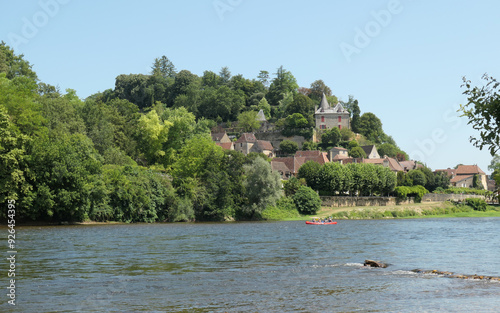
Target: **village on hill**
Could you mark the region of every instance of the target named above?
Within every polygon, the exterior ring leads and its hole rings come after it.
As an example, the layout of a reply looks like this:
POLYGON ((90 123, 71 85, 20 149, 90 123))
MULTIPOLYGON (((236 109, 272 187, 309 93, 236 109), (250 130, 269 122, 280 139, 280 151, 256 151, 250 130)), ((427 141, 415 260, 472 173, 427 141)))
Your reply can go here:
MULTIPOLYGON (((278 172, 284 181, 297 176, 300 167, 308 161, 312 161, 321 165, 331 162, 337 162, 341 164, 362 163, 379 165, 388 168, 397 175, 398 172, 407 173, 413 170, 421 169, 426 166, 414 160, 406 160, 405 154, 400 154, 396 157, 390 157, 386 155, 380 155, 375 144, 358 146, 363 152, 362 157, 351 152, 353 148, 338 146, 331 147, 328 151, 314 150, 309 150, 305 143, 307 142, 305 136, 286 136, 273 125, 268 122, 262 109, 257 113, 257 119, 261 125, 255 132, 242 132, 238 137, 229 135, 223 127, 219 126, 212 130, 212 140, 224 149, 239 151, 246 155, 250 153, 262 153, 270 159, 272 170, 278 172), (297 151, 289 151, 281 148, 281 143, 290 141, 296 144, 297 151)), ((327 97, 323 94, 320 106, 316 107, 314 115, 315 121, 315 127, 311 142, 316 145, 322 143, 322 134, 334 128, 351 130, 351 113, 344 108, 340 102, 333 106, 328 103, 327 97)), ((449 178, 449 187, 476 188, 476 179, 480 182, 479 186, 484 190, 495 191, 496 187, 495 181, 489 177, 478 165, 467 165, 460 164, 454 168, 438 169, 433 173, 443 173, 449 178)), ((350 146, 361 135, 353 133, 353 140, 350 146)))

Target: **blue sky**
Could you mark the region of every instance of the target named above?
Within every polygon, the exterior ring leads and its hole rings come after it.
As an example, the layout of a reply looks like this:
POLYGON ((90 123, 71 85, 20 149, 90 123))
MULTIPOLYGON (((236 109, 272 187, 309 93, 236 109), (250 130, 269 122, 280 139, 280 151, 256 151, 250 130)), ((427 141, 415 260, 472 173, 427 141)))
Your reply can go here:
POLYGON ((249 0, 131 1, 26 0, 1 2, 0 38, 31 62, 40 79, 62 89, 73 88, 81 98, 113 87, 116 75, 133 73, 148 73, 154 58, 166 55, 179 70, 186 69, 200 76, 206 70, 219 71, 221 67, 228 66, 233 75, 242 73, 245 78, 255 78, 261 69, 274 73, 281 64, 295 76, 300 86, 307 87, 315 80, 322 79, 340 99, 347 100, 350 94, 358 99, 362 112, 373 112, 382 120, 384 129, 411 157, 425 162, 433 169, 452 167, 458 164, 477 164, 486 172, 492 158, 486 150, 481 151, 469 144, 468 137, 475 134, 465 118, 460 118, 456 110, 465 100, 460 87, 463 75, 478 85, 484 72, 500 79, 499 51, 500 1, 462 1, 386 0, 356 1, 298 0, 280 1, 249 0))

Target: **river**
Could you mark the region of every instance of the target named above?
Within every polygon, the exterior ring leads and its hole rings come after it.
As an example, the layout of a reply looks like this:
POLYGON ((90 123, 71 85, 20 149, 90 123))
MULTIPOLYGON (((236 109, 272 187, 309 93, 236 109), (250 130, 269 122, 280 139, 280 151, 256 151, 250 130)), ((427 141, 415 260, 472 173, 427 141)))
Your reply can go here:
MULTIPOLYGON (((302 221, 272 222, 158 224, 52 226, 17 226, 16 285, 16 307, 9 305, 5 291, 0 309, 4 312, 333 312, 500 312, 500 282, 481 280, 467 280, 410 272, 415 269, 450 271, 455 273, 500 276, 500 218, 458 218, 453 219, 381 220, 342 220, 336 225, 307 225, 302 221), (369 268, 361 266, 365 259, 379 260, 390 264, 389 268, 369 268)), ((7 287, 8 261, 4 258, 1 267, 3 284, 7 287)), ((0 228, 6 244, 8 230, 0 228)))

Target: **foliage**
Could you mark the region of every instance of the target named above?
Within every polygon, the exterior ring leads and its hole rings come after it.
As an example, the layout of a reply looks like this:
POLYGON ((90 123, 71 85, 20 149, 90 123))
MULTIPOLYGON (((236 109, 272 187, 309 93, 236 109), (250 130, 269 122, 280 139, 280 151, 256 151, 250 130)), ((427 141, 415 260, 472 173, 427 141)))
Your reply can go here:
POLYGON ((262 97, 258 104, 258 108, 259 110, 263 110, 264 116, 265 114, 266 119, 270 119, 271 117, 271 107, 266 98, 264 97, 262 97))
POLYGON ((293 176, 290 179, 283 182, 283 189, 285 193, 285 196, 290 197, 288 196, 293 196, 299 188, 301 186, 307 185, 306 184, 306 182, 304 178, 299 179, 293 176))
POLYGON ((288 71, 281 66, 280 66, 275 74, 276 76, 272 81, 269 90, 268 95, 266 96, 271 106, 277 106, 287 93, 291 93, 292 95, 296 94, 298 87, 297 81, 293 75, 288 71))
POLYGON ((163 55, 161 58, 155 58, 152 68, 151 74, 154 75, 159 75, 165 78, 171 77, 169 78, 171 78, 175 77, 176 73, 176 69, 174 65, 167 57, 163 55))
POLYGON ((282 197, 276 201, 276 206, 269 206, 262 211, 262 218, 269 220, 281 220, 289 218, 295 218, 300 217, 300 215, 296 208, 293 198, 288 196, 286 197, 282 197))
POLYGON ((318 163, 313 161, 307 161, 299 168, 297 177, 300 179, 305 179, 307 186, 308 186, 315 190, 319 190, 321 186, 321 183, 319 177, 319 173, 321 169, 322 166, 318 163))
POLYGON ((361 147, 357 146, 358 147, 353 147, 353 148, 349 150, 349 156, 353 158, 365 158, 367 157, 366 153, 361 147))
POLYGON ((317 150, 318 146, 317 143, 316 143, 312 141, 305 141, 302 146, 302 150, 304 151, 308 151, 317 150))
POLYGON ((332 147, 333 147, 337 146, 341 138, 341 134, 339 129, 337 127, 333 127, 333 128, 326 130, 321 136, 321 140, 323 148, 332 147))
POLYGON ((385 137, 385 135, 382 129, 382 123, 378 117, 374 113, 367 112, 362 115, 359 120, 359 132, 367 138, 367 139, 376 143, 382 143, 385 137))
POLYGON ((332 92, 330 88, 325 84, 323 80, 320 79, 313 82, 310 86, 310 92, 308 96, 313 100, 319 103, 322 99, 322 95, 325 94, 327 97, 332 95, 332 92))
POLYGON ((252 132, 259 128, 261 126, 259 120, 258 122, 257 115, 258 113, 254 111, 247 111, 240 113, 238 116, 238 125, 243 131, 248 132, 252 132))
POLYGON ((280 143, 279 147, 281 151, 282 152, 286 154, 295 154, 295 153, 299 148, 297 143, 293 141, 286 139, 280 143))
POLYGON ((419 169, 415 169, 408 172, 408 177, 412 180, 413 184, 413 186, 418 186, 416 185, 425 186, 427 183, 427 179, 424 173, 419 169))
POLYGON ((399 200, 406 200, 408 196, 409 197, 413 197, 415 198, 415 202, 421 202, 422 198, 425 194, 430 193, 423 186, 419 185, 417 186, 410 187, 406 186, 401 186, 395 187, 394 192, 396 196, 399 200))
POLYGON ((277 200, 281 197, 282 193, 280 176, 278 172, 272 172, 271 169, 270 163, 261 158, 256 158, 251 164, 243 166, 246 177, 244 184, 248 203, 243 208, 243 214, 247 217, 251 219, 258 217, 266 207, 275 205, 277 200))
POLYGON ((484 199, 476 198, 469 198, 465 199, 466 204, 472 207, 474 210, 479 211, 486 211, 487 209, 487 204, 485 200, 484 199))
POLYGON ((305 186, 301 186, 297 191, 293 197, 294 202, 297 209, 300 214, 311 215, 315 214, 321 207, 321 200, 319 196, 312 188, 305 186))
POLYGON ((461 105, 459 111, 463 113, 462 115, 468 118, 468 124, 472 125, 473 129, 477 130, 480 134, 478 138, 471 136, 470 141, 477 147, 482 150, 485 146, 489 146, 489 151, 492 156, 500 149, 500 83, 493 77, 484 74, 482 78, 485 81, 485 85, 481 87, 471 87, 471 81, 464 77, 462 87, 467 89, 462 93, 467 96, 467 104, 461 105))

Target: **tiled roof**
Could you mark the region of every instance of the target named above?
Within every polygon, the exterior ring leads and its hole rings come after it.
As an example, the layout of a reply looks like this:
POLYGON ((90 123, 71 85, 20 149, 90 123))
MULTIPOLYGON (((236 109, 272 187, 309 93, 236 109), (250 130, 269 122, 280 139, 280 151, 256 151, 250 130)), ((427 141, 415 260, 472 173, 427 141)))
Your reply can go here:
POLYGON ((347 151, 348 149, 341 147, 334 147, 329 150, 343 151, 347 151))
POLYGON ((257 140, 256 143, 257 146, 262 150, 274 150, 274 148, 271 143, 270 141, 261 140, 257 140))
POLYGON ((388 163, 390 169, 394 171, 403 171, 403 169, 402 167, 396 159, 387 157, 386 159, 381 158, 379 159, 363 159, 363 163, 375 164, 382 165, 384 164, 384 160, 386 160, 387 159, 388 163))
POLYGON ((280 171, 283 173, 289 173, 291 172, 289 168, 287 167, 285 162, 275 161, 271 161, 271 167, 272 171, 280 171))
POLYGON ((450 180, 450 183, 455 183, 468 179, 472 178, 475 175, 458 175, 456 176, 450 180))
POLYGON ((454 177, 456 174, 456 169, 453 169, 450 168, 446 169, 439 169, 434 171, 437 172, 443 172, 448 173, 446 174, 450 177, 454 177))
POLYGON ((229 150, 234 150, 233 143, 231 142, 227 143, 216 143, 216 144, 224 149, 229 150))
POLYGON ((256 138, 254 134, 252 133, 243 133, 240 137, 236 142, 237 143, 254 142, 256 142, 256 138))
POLYGON ((486 174, 476 165, 459 165, 456 170, 456 175, 460 175, 479 174, 486 174))

